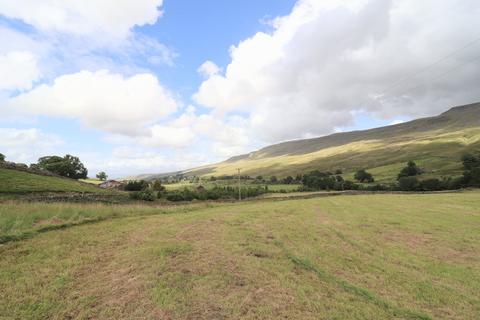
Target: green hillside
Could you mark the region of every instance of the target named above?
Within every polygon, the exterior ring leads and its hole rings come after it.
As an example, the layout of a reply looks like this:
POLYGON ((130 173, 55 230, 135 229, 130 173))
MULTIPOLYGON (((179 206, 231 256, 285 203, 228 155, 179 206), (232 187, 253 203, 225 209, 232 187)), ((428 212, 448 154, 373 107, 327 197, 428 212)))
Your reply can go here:
POLYGON ((456 107, 438 116, 420 119, 400 124, 367 130, 333 134, 325 137, 291 141, 273 145, 252 153, 235 157, 223 162, 186 171, 185 175, 211 176, 232 175, 236 173, 236 168, 241 168, 243 174, 283 177, 289 175, 294 175, 316 169, 321 170, 330 170, 341 169, 348 175, 361 168, 365 168, 371 171, 379 182, 393 180, 400 169, 408 160, 414 160, 427 171, 427 176, 460 175, 462 170, 460 159, 463 153, 480 150, 480 103, 456 107))
POLYGON ((22 171, 0 168, 0 193, 5 193, 9 194, 18 193, 45 192, 79 192, 96 193, 103 192, 105 191, 93 185, 79 182, 75 180, 64 178, 39 175, 22 171))

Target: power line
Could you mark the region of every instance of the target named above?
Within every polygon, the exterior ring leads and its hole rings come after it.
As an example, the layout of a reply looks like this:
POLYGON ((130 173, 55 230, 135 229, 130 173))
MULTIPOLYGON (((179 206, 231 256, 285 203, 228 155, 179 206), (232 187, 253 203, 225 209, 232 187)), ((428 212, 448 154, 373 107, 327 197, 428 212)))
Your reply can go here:
MULTIPOLYGON (((381 97, 393 89, 399 86, 405 82, 431 69, 435 66, 447 60, 470 47, 480 42, 480 36, 461 47, 451 52, 447 55, 420 70, 402 78, 393 84, 388 87, 376 96, 381 97)), ((437 80, 454 71, 459 68, 463 67, 465 65, 473 62, 479 59, 477 58, 474 59, 453 68, 437 77, 435 80, 437 80)), ((372 101, 372 98, 367 98, 358 105, 363 106, 372 101)), ((403 94, 413 89, 416 89, 424 84, 421 84, 402 92, 403 94)))
MULTIPOLYGON (((442 73, 432 80, 433 81, 438 80, 442 78, 456 70, 476 61, 480 60, 480 56, 477 56, 477 57, 471 60, 465 62, 455 67, 450 69, 447 71, 443 73, 442 73)), ((415 89, 422 86, 424 84, 420 84, 420 85, 415 86, 401 93, 402 94, 415 89)))
POLYGON ((387 88, 381 93, 380 92, 380 96, 399 86, 401 84, 408 80, 417 76, 431 69, 437 65, 447 60, 479 42, 480 42, 480 37, 477 37, 477 38, 458 49, 453 51, 447 55, 431 64, 412 74, 405 77, 404 77, 387 88))

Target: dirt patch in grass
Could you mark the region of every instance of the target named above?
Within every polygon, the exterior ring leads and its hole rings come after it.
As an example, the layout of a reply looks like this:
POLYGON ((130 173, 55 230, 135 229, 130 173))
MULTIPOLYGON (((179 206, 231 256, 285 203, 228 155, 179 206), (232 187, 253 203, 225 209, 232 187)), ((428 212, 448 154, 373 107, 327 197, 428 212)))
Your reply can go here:
POLYGON ((389 242, 399 243, 405 245, 411 249, 416 250, 420 248, 423 248, 432 240, 430 236, 426 234, 415 234, 409 231, 396 229, 397 230, 392 230, 385 232, 382 238, 389 242))

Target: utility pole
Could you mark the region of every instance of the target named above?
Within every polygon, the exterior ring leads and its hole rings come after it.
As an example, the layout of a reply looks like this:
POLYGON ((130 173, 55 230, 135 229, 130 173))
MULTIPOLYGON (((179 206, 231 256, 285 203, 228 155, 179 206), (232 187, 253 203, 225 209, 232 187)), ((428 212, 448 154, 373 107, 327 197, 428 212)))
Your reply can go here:
POLYGON ((239 196, 238 194, 239 198, 238 198, 240 202, 241 200, 241 185, 240 172, 240 168, 237 168, 238 174, 238 188, 239 196))

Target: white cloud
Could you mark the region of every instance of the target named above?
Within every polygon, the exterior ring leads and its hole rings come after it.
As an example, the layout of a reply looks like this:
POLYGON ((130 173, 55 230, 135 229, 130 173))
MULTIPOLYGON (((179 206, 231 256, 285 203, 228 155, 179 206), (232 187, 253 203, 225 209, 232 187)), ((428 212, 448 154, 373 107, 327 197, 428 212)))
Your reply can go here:
POLYGON ((175 112, 177 103, 169 91, 160 85, 156 77, 151 74, 138 74, 128 78, 118 74, 113 74, 106 70, 94 72, 83 71, 58 77, 51 85, 43 84, 26 93, 13 98, 8 102, 7 107, 30 114, 63 117, 79 119, 84 126, 109 132, 130 135, 139 135, 146 126, 175 112))
POLYGON ((208 78, 217 74, 222 70, 216 65, 216 64, 209 60, 206 60, 197 70, 203 77, 208 78))
POLYGON ((237 111, 249 113, 250 126, 256 136, 269 142, 329 133, 337 127, 347 126, 353 123, 355 111, 363 110, 373 116, 395 118, 406 116, 413 117, 435 114, 451 106, 476 101, 480 95, 480 61, 475 59, 480 54, 480 42, 385 92, 386 88, 415 73, 478 37, 480 8, 477 0, 465 0, 460 4, 453 0, 438 1, 434 0, 367 0, 333 1, 300 0, 289 15, 274 19, 271 24, 274 30, 270 33, 259 32, 230 49, 231 61, 223 73, 210 73, 208 78, 202 83, 194 97, 199 104, 212 108, 216 114, 226 114, 237 111))
POLYGON ((150 147, 172 147, 179 148, 186 147, 192 144, 195 140, 195 135, 193 131, 188 127, 176 127, 165 125, 155 125, 150 128, 149 127, 150 135, 139 140, 141 144, 150 147))
POLYGON ((213 156, 222 158, 229 157, 248 150, 252 145, 254 139, 249 134, 247 123, 243 118, 232 116, 225 118, 221 118, 211 114, 203 114, 197 115, 194 107, 189 106, 185 112, 169 124, 177 128, 188 128, 197 138, 197 140, 203 140, 211 143, 210 150, 213 156))
POLYGON ((0 54, 0 76, 0 90, 20 90, 31 89, 33 82, 39 78, 41 74, 37 64, 37 57, 30 52, 26 51, 12 51, 5 54, 0 54))
POLYGON ((6 156, 8 161, 20 162, 24 163, 35 162, 38 158, 56 150, 60 146, 64 144, 63 140, 59 137, 55 135, 46 133, 36 128, 25 129, 5 128, 0 128, 0 152, 6 156))
POLYGON ((400 119, 396 119, 396 120, 391 121, 389 125, 395 125, 404 123, 405 121, 400 119))
POLYGON ((163 0, 44 0, 40 1, 36 0, 0 0, 0 14, 10 18, 20 19, 36 28, 45 32, 58 32, 84 36, 121 39, 127 37, 132 27, 155 23, 161 14, 160 6, 162 5, 163 0))
POLYGON ((183 151, 185 152, 178 151, 172 154, 161 153, 136 147, 122 146, 113 150, 112 156, 93 154, 80 157, 84 162, 92 174, 99 171, 106 171, 110 177, 124 177, 129 175, 164 172, 171 172, 190 168, 209 163, 212 160, 204 153, 199 153, 188 150, 183 151))

